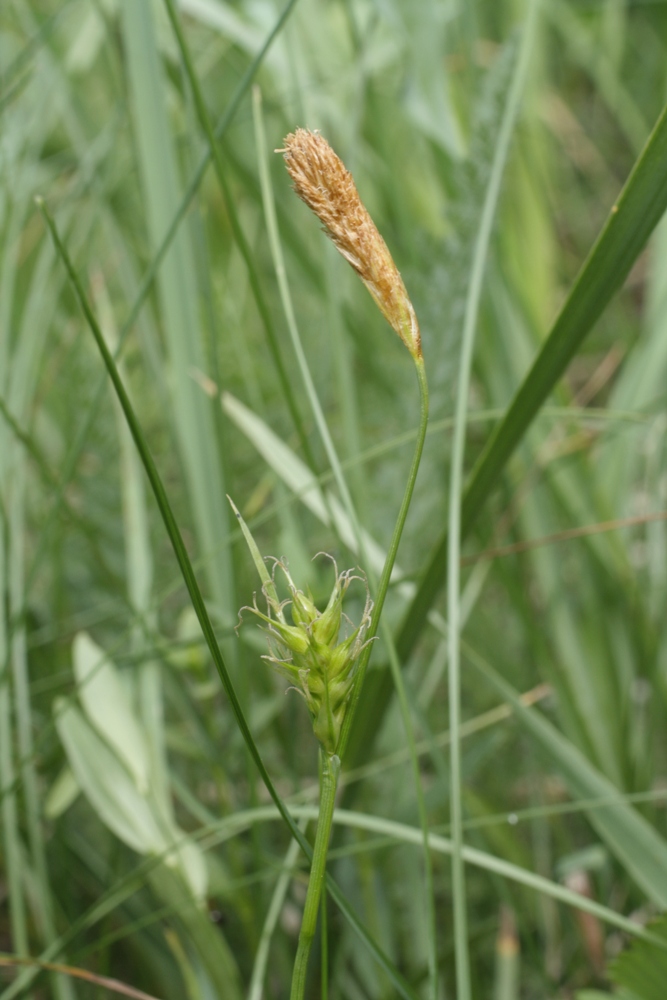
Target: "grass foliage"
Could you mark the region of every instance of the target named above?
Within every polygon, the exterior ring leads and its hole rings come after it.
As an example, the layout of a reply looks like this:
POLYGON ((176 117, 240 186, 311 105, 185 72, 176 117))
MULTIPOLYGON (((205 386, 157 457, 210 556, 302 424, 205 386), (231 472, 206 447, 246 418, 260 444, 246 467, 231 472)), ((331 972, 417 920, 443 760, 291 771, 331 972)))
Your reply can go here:
MULTIPOLYGON (((403 276, 419 317, 431 398, 430 423, 419 477, 343 764, 320 927, 311 956, 306 996, 331 1000, 603 998, 655 1000, 665 965, 664 921, 650 923, 667 905, 667 452, 667 225, 667 120, 664 116, 667 6, 646 0, 419 0, 178 0, 4 0, 0 9, 0 938, 1 1000, 25 995, 70 1000, 112 992, 189 1000, 282 998, 288 993, 314 835, 318 753, 305 705, 260 658, 266 647, 250 619, 235 633, 239 607, 252 603, 258 576, 225 495, 233 496, 261 551, 288 560, 292 578, 323 607, 334 573, 322 551, 378 580, 404 492, 421 409, 410 357, 293 192, 281 158, 271 152, 297 126, 321 129, 348 167, 403 276)), ((352 584, 345 607, 355 623, 364 611, 364 586, 352 584)))

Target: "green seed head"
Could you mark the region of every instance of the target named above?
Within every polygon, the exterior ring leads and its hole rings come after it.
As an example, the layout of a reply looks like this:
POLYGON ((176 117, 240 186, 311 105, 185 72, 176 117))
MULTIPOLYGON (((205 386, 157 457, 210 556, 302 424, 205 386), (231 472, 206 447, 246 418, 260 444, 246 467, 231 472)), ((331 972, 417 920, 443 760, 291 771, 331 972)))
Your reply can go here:
POLYGON ((355 667, 364 642, 364 636, 369 626, 372 603, 368 594, 361 622, 346 638, 338 642, 343 614, 342 607, 345 594, 353 579, 364 579, 348 571, 336 575, 333 589, 324 612, 318 611, 312 599, 295 586, 286 567, 278 561, 277 566, 283 571, 291 594, 292 626, 285 624, 281 605, 266 593, 268 615, 263 614, 256 606, 249 609, 266 623, 271 655, 265 658, 277 667, 303 695, 312 717, 315 735, 329 754, 335 753, 353 685, 355 667))
POLYGON ((340 582, 341 578, 337 574, 336 582, 326 609, 313 621, 311 631, 314 639, 318 642, 328 646, 335 642, 339 635, 342 617, 342 605, 344 593, 347 586, 347 581, 343 587, 340 582))
POLYGON ((278 635, 280 639, 289 649, 294 654, 298 656, 305 655, 309 650, 309 643, 307 634, 303 628, 299 625, 291 626, 285 625, 281 623, 273 622, 272 627, 278 635))
POLYGON ((314 622, 318 618, 319 614, 315 605, 312 600, 301 591, 293 587, 292 592, 291 610, 293 622, 297 625, 308 625, 314 622))

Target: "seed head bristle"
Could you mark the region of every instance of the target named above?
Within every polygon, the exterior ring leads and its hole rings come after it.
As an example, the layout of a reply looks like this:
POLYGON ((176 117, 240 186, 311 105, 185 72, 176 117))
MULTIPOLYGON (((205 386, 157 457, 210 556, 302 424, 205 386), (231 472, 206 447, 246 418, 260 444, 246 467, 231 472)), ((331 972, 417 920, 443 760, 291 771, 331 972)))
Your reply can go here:
POLYGON ((319 133, 300 128, 285 138, 282 153, 296 193, 320 219, 328 236, 364 282, 385 317, 415 358, 421 358, 421 338, 415 314, 400 274, 383 239, 360 198, 351 174, 327 142, 319 133))

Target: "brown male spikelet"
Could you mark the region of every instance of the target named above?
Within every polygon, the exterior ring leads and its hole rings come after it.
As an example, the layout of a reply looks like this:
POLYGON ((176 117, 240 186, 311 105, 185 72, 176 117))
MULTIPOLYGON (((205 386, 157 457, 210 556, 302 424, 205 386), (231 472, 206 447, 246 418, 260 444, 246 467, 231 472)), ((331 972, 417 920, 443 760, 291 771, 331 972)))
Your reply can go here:
POLYGON ((282 153, 296 193, 320 219, 327 233, 339 251, 359 275, 387 320, 406 345, 416 361, 422 357, 420 332, 414 310, 399 272, 384 241, 360 199, 352 176, 327 142, 319 133, 299 128, 285 138, 282 153))

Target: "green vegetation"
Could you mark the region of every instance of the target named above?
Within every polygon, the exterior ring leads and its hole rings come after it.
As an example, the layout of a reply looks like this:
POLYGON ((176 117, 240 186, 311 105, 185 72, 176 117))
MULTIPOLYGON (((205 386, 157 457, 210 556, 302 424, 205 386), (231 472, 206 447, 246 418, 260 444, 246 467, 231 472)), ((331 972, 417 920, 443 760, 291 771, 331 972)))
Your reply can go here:
POLYGON ((0 959, 0 1000, 26 995, 67 1000, 119 993, 179 1000, 288 997, 312 862, 327 891, 312 891, 299 947, 298 996, 333 999, 658 1000, 667 964, 664 911, 667 907, 667 453, 667 116, 664 112, 667 6, 658 0, 451 0, 265 0, 6 0, 0 7, 0 959), (400 270, 420 323, 431 418, 412 498, 426 407, 409 353, 294 192, 277 148, 295 128, 320 129, 344 161, 400 270), (338 690, 301 675, 325 653, 303 645, 288 613, 280 656, 299 644, 291 683, 261 660, 267 643, 243 605, 268 610, 258 586, 257 551, 275 554, 290 571, 262 577, 275 623, 284 600, 298 592, 304 626, 333 660, 360 623, 379 636, 345 663, 338 690), (315 840, 319 773, 326 813, 339 786, 326 867, 326 835, 315 840), (369 621, 365 585, 337 573, 319 551, 366 578, 377 611, 369 621), (334 636, 341 609, 353 624, 334 636))

